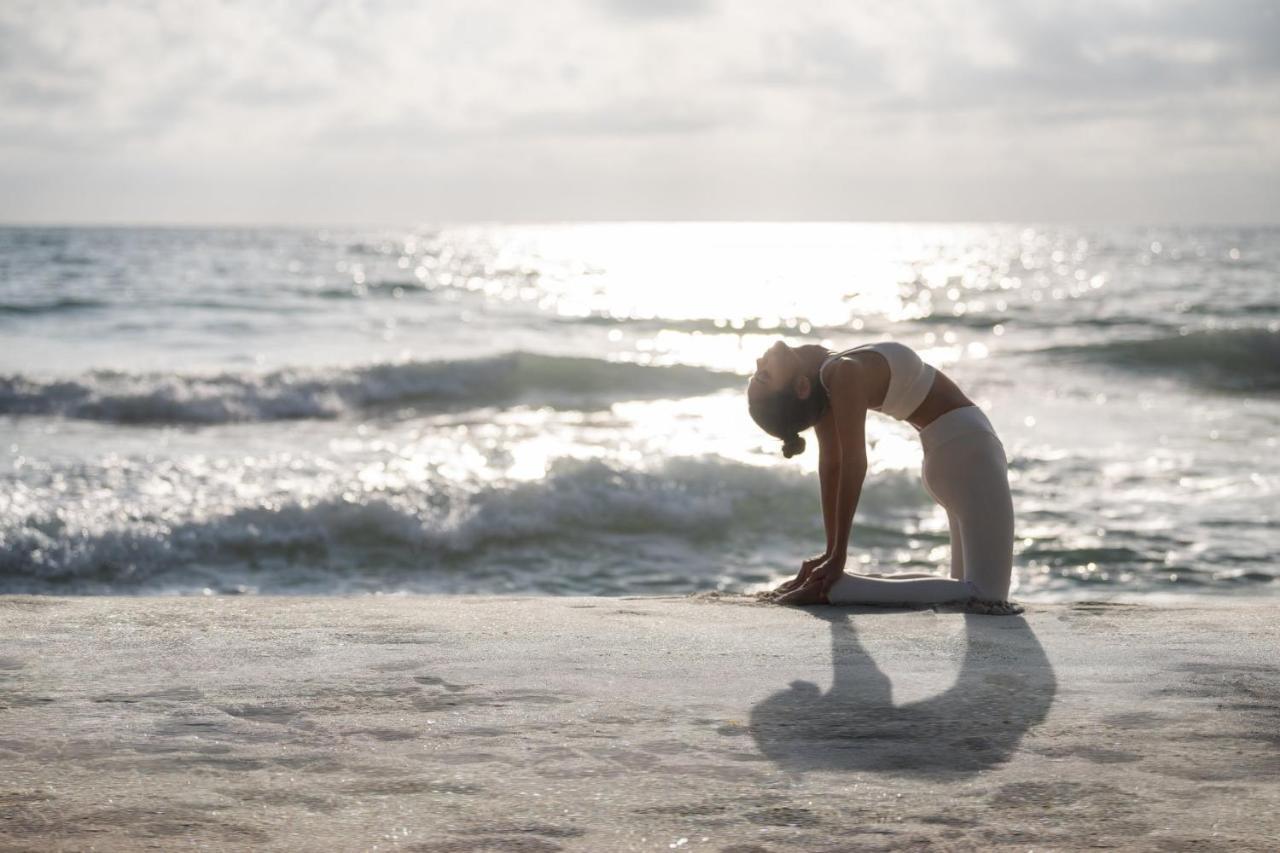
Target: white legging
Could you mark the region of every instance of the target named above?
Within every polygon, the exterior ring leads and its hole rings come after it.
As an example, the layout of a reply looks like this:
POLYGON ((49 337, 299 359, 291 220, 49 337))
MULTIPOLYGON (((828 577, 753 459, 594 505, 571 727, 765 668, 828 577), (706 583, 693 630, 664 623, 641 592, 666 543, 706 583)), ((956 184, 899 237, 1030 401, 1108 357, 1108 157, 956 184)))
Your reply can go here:
POLYGON ((967 406, 942 414, 919 433, 924 450, 923 479, 927 492, 947 511, 951 542, 951 578, 922 574, 875 577, 846 573, 827 592, 830 604, 932 604, 974 597, 990 601, 1007 599, 1011 582, 1014 521, 1004 449, 987 417, 975 406, 967 406))

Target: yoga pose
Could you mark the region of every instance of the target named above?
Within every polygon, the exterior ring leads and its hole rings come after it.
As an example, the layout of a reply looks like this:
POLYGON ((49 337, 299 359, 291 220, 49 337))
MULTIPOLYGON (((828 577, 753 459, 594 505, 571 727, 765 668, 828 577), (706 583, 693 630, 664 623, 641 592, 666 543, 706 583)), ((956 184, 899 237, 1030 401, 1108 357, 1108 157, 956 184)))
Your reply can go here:
POLYGON ((788 458, 804 450, 805 443, 798 433, 813 426, 819 445, 819 472, 827 551, 804 562, 796 577, 775 589, 776 602, 792 604, 927 604, 974 598, 990 601, 1007 600, 1012 572, 1013 514, 1004 449, 986 415, 944 374, 923 362, 911 348, 895 342, 872 343, 836 353, 816 345, 792 347, 779 340, 758 361, 747 390, 750 415, 761 428, 784 441, 783 452, 788 458), (951 541, 950 578, 925 573, 857 574, 844 572, 851 527, 867 468, 865 421, 869 409, 906 421, 918 430, 923 448, 923 479, 927 492, 947 511, 951 541))

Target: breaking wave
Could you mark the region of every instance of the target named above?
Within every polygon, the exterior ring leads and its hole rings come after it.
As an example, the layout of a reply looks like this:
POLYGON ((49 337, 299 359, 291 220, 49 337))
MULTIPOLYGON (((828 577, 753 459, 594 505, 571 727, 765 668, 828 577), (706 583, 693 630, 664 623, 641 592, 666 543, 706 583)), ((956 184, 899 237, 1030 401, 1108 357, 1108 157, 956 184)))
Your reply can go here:
MULTIPOLYGON (((265 591, 288 591, 304 579, 327 590, 382 584, 391 571, 400 587, 434 589, 450 571, 526 573, 611 562, 634 571, 637 547, 649 555, 662 548, 683 554, 702 549, 721 556, 730 548, 781 540, 800 553, 796 538, 821 543, 822 521, 815 498, 816 482, 794 470, 760 467, 714 457, 668 459, 642 470, 599 462, 559 459, 543 479, 464 487, 438 478, 401 490, 340 489, 314 502, 263 503, 226 509, 203 518, 162 518, 157 511, 95 522, 85 510, 66 506, 13 520, 0 534, 0 592, 152 591, 159 586, 189 591, 230 573, 253 573, 255 585, 265 591)), ((916 513, 929 502, 916 475, 896 472, 875 476, 859 505, 865 536, 904 543, 901 513, 916 513)))

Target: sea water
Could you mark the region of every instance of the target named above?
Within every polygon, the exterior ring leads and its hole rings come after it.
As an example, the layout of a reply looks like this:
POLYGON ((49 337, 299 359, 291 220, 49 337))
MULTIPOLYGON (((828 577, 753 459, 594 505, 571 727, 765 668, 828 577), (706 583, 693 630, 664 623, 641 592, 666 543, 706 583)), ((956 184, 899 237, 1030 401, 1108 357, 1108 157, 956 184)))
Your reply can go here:
MULTIPOLYGON (((705 223, 311 229, 3 228, 0 242, 0 593, 432 593, 639 594, 754 590, 787 576, 824 545, 814 449, 790 461, 747 417, 744 388, 757 356, 776 339, 841 348, 888 338, 909 344, 986 410, 1006 446, 1017 520, 1015 597, 1034 600, 1199 593, 1273 594, 1280 536, 1280 230, 1275 228, 705 223)), ((912 427, 873 413, 867 427, 870 467, 851 536, 850 569, 947 571, 946 517, 920 484, 920 446, 912 427)))

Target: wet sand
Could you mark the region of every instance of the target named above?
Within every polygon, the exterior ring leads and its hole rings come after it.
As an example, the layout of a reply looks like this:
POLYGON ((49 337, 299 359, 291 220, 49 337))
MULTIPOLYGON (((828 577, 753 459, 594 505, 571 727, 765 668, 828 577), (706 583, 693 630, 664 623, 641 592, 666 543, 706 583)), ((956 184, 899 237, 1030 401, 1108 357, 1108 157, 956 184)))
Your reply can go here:
POLYGON ((661 598, 0 598, 0 850, 412 850, 427 853, 678 850, 754 853, 788 850, 1056 850, 1092 847, 1149 850, 1274 850, 1280 847, 1280 625, 1271 602, 1196 601, 1177 606, 1098 604, 1029 606, 1023 616, 762 606, 733 601, 661 598))

